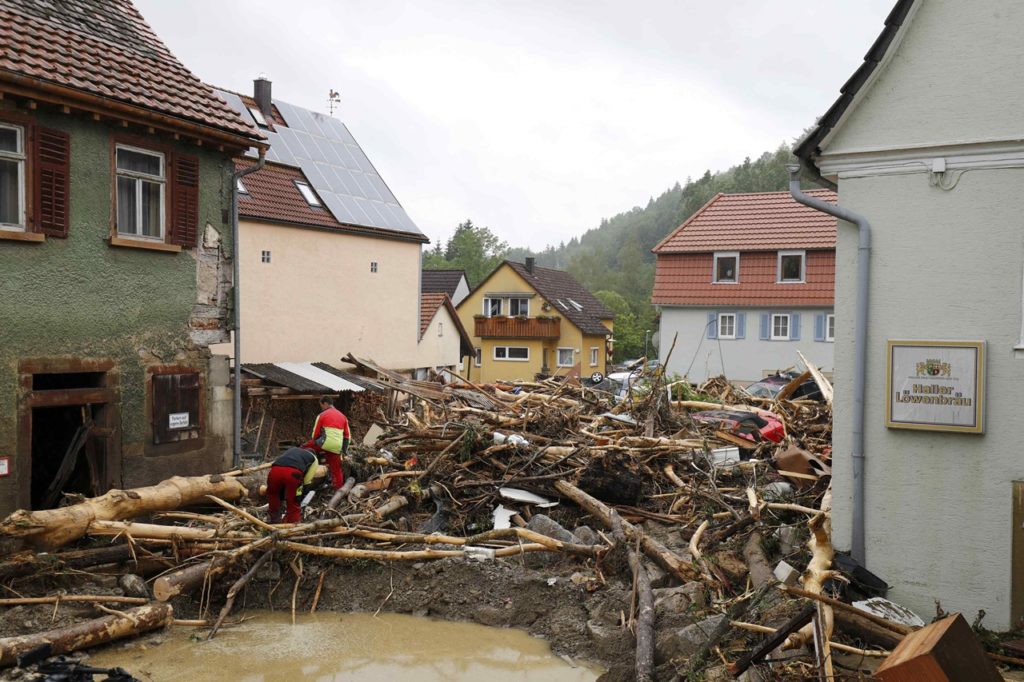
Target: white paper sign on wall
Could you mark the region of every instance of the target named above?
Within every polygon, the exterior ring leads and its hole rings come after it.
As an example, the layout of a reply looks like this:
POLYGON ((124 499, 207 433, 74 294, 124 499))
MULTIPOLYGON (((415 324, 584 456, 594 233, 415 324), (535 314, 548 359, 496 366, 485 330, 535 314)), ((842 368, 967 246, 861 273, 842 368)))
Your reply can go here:
POLYGON ((0 477, 5 477, 10 475, 10 457, 0 457, 0 477))
POLYGON ((188 429, 190 424, 189 413, 185 412, 186 413, 173 413, 169 414, 169 429, 188 429))
POLYGON ((886 427, 893 428, 984 434, 985 341, 947 341, 889 340, 888 345, 886 415, 886 427))

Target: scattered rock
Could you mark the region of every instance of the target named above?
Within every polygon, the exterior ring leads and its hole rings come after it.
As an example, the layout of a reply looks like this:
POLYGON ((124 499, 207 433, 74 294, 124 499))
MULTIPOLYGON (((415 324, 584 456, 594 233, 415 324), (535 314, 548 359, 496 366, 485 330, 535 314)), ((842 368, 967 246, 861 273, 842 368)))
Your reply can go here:
POLYGON ((148 587, 144 579, 137 575, 133 574, 127 574, 120 576, 118 583, 127 596, 143 598, 149 598, 150 596, 148 587))
POLYGON ((708 640, 710 635, 726 616, 716 615, 685 627, 658 631, 656 635, 655 654, 656 664, 677 659, 684 659, 696 653, 704 643, 708 640))
POLYGON ((577 544, 591 545, 602 544, 603 542, 602 538, 592 529, 588 526, 583 525, 575 529, 574 534, 577 544))
POLYGON ((547 536, 559 541, 569 543, 577 543, 577 537, 558 523, 546 515, 542 514, 535 514, 527 524, 526 528, 533 531, 547 536))

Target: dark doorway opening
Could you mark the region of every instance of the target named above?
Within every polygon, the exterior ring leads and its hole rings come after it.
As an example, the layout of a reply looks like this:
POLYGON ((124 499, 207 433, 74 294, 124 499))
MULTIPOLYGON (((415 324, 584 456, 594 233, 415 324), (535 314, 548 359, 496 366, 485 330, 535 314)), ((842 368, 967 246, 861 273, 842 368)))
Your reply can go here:
POLYGON ((79 405, 41 408, 34 408, 32 412, 32 468, 31 501, 33 510, 57 507, 67 494, 91 497, 100 494, 106 475, 105 439, 97 436, 97 422, 102 422, 102 405, 79 405))
POLYGON ((98 369, 109 369, 110 363, 93 361, 38 360, 22 362, 21 385, 27 390, 21 420, 20 455, 31 473, 22 493, 32 509, 46 509, 61 505, 68 495, 90 497, 100 495, 113 487, 119 477, 119 449, 116 436, 119 417, 116 374, 98 369))

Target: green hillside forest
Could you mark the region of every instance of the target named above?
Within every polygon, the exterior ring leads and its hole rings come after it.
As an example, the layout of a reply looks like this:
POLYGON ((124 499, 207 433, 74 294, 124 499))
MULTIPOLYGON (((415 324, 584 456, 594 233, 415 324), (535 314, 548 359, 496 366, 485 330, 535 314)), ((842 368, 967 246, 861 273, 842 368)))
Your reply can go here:
POLYGON ((716 173, 708 171, 698 179, 688 178, 683 186, 678 183, 647 203, 601 221, 600 225, 569 241, 537 251, 526 248, 511 248, 485 227, 474 225, 470 219, 459 225, 452 237, 443 245, 439 243, 424 253, 424 269, 465 269, 471 288, 477 285, 503 258, 520 262, 532 255, 540 266, 567 270, 615 312, 615 361, 642 355, 645 349, 645 332, 657 330, 656 312, 650 302, 654 278, 655 258, 650 249, 718 193, 781 191, 788 188, 788 174, 785 167, 792 159, 788 143, 772 152, 766 152, 754 160, 747 158, 743 163, 716 173))

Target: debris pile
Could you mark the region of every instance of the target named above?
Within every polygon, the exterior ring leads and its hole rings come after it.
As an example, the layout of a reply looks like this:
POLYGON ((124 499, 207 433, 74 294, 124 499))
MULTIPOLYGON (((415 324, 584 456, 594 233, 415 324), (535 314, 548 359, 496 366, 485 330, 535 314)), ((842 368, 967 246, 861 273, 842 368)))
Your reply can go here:
POLYGON ((596 651, 583 640, 604 635, 628 642, 632 656, 608 661, 607 679, 691 679, 770 667, 772 679, 816 679, 840 666, 858 671, 916 629, 846 603, 858 595, 878 598, 884 590, 847 577, 863 569, 833 554, 830 536, 831 385, 811 366, 772 398, 753 398, 720 377, 698 386, 666 381, 660 369, 634 383, 625 399, 578 379, 476 385, 456 379, 447 384, 408 381, 397 375, 379 376, 398 396, 388 404, 405 406, 396 419, 381 410, 346 459, 346 485, 336 492, 324 483, 312 498, 299 525, 270 525, 260 491, 269 464, 213 476, 171 479, 153 487, 119 491, 48 511, 17 512, 0 523, 0 577, 12 597, 1 599, 0 666, 12 665, 22 656, 55 655, 172 623, 201 627, 208 638, 230 624, 239 598, 266 571, 278 577, 268 603, 316 611, 330 567, 338 578, 354 566, 464 562, 482 566, 515 557, 517 571, 540 571, 552 581, 568 576, 583 600, 618 587, 627 597, 614 609, 578 627, 580 652, 596 651), (788 399, 808 379, 820 384, 822 401, 788 399), (49 621, 30 608, 53 610, 49 621), (275 590, 290 578, 291 590, 275 590))

